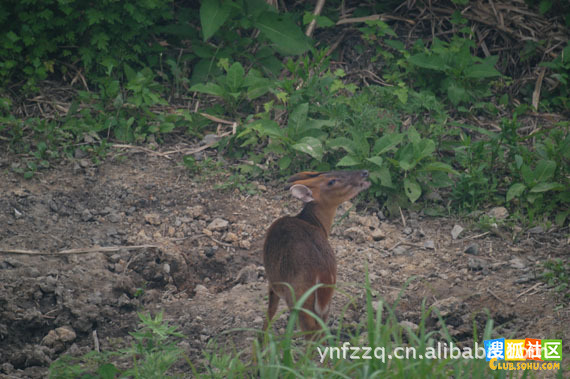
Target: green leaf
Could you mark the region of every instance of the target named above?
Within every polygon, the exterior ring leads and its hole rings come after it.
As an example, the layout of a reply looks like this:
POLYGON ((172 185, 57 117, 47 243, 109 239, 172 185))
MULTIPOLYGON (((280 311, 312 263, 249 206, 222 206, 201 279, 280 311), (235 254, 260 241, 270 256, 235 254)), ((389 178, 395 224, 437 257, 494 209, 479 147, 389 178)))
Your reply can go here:
POLYGON ((523 163, 523 158, 519 155, 517 155, 519 154, 515 155, 515 161, 517 169, 520 169, 523 163))
POLYGON ((494 77, 501 76, 501 73, 495 69, 492 65, 486 64, 474 64, 467 67, 464 71, 464 73, 467 78, 478 79, 494 77))
POLYGON ((167 133, 171 131, 175 128, 175 124, 171 122, 166 122, 162 124, 161 123, 159 130, 162 133, 167 133))
POLYGON ((361 164, 361 161, 357 158, 351 155, 347 155, 343 157, 337 164, 338 167, 342 167, 355 166, 361 164))
POLYGON ((451 81, 447 81, 447 95, 449 99, 454 106, 457 106, 460 102, 469 100, 469 96, 465 88, 454 81, 449 80, 451 81))
POLYGON ((523 183, 514 183, 509 189, 507 192, 506 197, 506 201, 508 202, 513 199, 513 198, 518 197, 522 194, 526 187, 523 183))
POLYGON ((322 159, 324 152, 323 147, 321 141, 313 137, 304 137, 300 142, 291 146, 294 149, 303 152, 320 161, 322 159))
POLYGON ((236 62, 228 69, 226 79, 226 84, 231 92, 238 92, 244 81, 244 77, 245 73, 243 67, 240 62, 236 62))
POLYGON ((441 162, 431 162, 422 166, 422 169, 426 171, 440 171, 448 173, 455 175, 458 175, 458 172, 455 170, 448 164, 441 162))
POLYGON ((435 70, 440 71, 445 71, 446 67, 442 58, 438 55, 429 55, 424 53, 420 53, 409 57, 408 61, 414 65, 423 68, 435 70))
POLYGON ((373 149, 373 155, 380 155, 384 153, 398 145, 403 139, 404 135, 399 133, 391 133, 383 136, 375 142, 373 149))
POLYGON ((356 150, 353 141, 345 137, 337 137, 326 142, 327 147, 333 150, 343 149, 344 150, 348 153, 350 153, 354 154, 356 150))
POLYGON ((420 160, 432 155, 435 150, 435 142, 430 139, 422 139, 418 144, 413 146, 414 154, 414 160, 416 165, 420 160))
POLYGON ((410 201, 413 203, 420 197, 421 193, 421 187, 416 181, 409 178, 405 178, 407 179, 404 179, 404 186, 405 192, 410 201))
POLYGON ((413 144, 418 144, 421 140, 421 136, 413 126, 411 126, 408 130, 408 137, 409 141, 413 144))
POLYGON ((564 190, 565 187, 562 184, 554 182, 551 182, 547 183, 540 183, 533 187, 530 191, 532 193, 540 193, 549 191, 554 190, 561 191, 559 190, 564 190))
POLYGON ((383 160, 382 158, 378 156, 376 156, 372 157, 366 158, 366 160, 374 164, 379 167, 382 167, 383 160))
POLYGON ((253 24, 261 31, 261 33, 275 45, 278 50, 287 55, 298 55, 303 53, 308 50, 310 46, 307 38, 299 27, 291 20, 287 14, 277 14, 273 12, 263 12, 253 24))
POLYGON ((210 82, 206 83, 199 83, 191 87, 190 90, 191 91, 222 97, 226 92, 222 87, 217 84, 210 82))
POLYGON ((287 155, 283 157, 278 161, 278 165, 280 169, 280 170, 284 170, 288 168, 290 165, 292 161, 292 158, 288 155, 287 155))
POLYGON ((550 179, 553 175, 555 171, 556 167, 556 162, 549 160, 540 160, 538 163, 536 168, 533 173, 533 179, 537 182, 544 182, 550 179))
POLYGON ((226 21, 230 13, 230 7, 231 5, 229 1, 212 0, 202 1, 200 9, 200 18, 204 42, 207 41, 226 21))

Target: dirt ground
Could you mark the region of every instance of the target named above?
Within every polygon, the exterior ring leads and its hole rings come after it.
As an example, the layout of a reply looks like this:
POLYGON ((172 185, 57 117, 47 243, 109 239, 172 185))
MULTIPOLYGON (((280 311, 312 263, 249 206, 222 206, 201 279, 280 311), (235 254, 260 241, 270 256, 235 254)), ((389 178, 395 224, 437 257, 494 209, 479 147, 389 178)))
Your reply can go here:
MULTIPOLYGON (((301 205, 284 191, 280 182, 257 184, 257 193, 249 196, 234 189, 218 190, 215 186, 228 180, 223 172, 192 175, 174 159, 129 151, 126 156, 110 158, 98 167, 85 160, 67 161, 26 181, 10 169, 16 158, 2 152, 0 160, 0 377, 46 377, 49 364, 63 354, 82 355, 99 345, 101 350, 114 350, 131 342, 129 334, 138 325, 137 311, 160 312, 188 338, 180 344, 196 364, 203 359, 202 350, 213 339, 232 347, 247 348, 253 337, 252 331, 222 333, 235 328, 261 328, 267 299, 261 251, 265 230, 276 217, 299 212, 301 205)), ((384 219, 376 204, 356 200, 356 207, 332 230, 331 241, 339 262, 339 290, 335 294, 330 323, 336 327, 343 306, 352 301, 344 321, 355 323, 364 320, 364 274, 367 266, 376 299, 393 302, 409 277, 416 277, 404 292, 396 313, 400 320, 418 325, 422 302, 439 307, 454 338, 466 346, 472 345, 473 321, 482 332, 488 309, 501 337, 562 339, 566 366, 570 351, 570 309, 561 294, 549 288, 539 278, 544 260, 556 258, 569 259, 568 229, 522 231, 515 243, 506 239, 514 234, 506 228, 499 233, 482 233, 466 220, 426 217, 422 213, 404 212, 401 218, 384 219), (454 241, 450 232, 456 223, 465 229, 454 241)), ((288 312, 283 312, 276 324, 276 332, 282 334, 288 312)), ((437 320, 432 318, 430 328, 437 328, 437 320)))

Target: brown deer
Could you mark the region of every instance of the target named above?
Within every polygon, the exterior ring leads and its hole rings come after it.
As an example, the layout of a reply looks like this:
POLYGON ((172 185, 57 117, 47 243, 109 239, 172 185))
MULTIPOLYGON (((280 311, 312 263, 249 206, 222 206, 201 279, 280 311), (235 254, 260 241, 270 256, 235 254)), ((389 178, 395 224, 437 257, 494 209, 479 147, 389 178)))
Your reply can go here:
MULTIPOLYGON (((293 296, 298 299, 309 289, 319 282, 325 285, 312 293, 303 304, 304 308, 313 312, 326 322, 336 281, 337 266, 334 253, 328 241, 330 231, 337 208, 342 203, 352 198, 370 186, 367 170, 360 171, 302 172, 291 177, 286 188, 290 190, 293 196, 303 201, 305 204, 301 212, 295 216, 285 216, 275 221, 269 228, 265 239, 263 256, 266 275, 269 283, 269 304, 264 327, 266 331, 278 307, 280 298, 284 298, 289 308, 293 307, 295 302, 293 296), (290 288, 282 283, 287 283, 293 288, 293 294, 290 288)), ((315 332, 321 329, 318 322, 308 314, 302 311, 299 314, 299 324, 303 332, 315 332)), ((306 339, 314 337, 315 333, 307 333, 306 339)))

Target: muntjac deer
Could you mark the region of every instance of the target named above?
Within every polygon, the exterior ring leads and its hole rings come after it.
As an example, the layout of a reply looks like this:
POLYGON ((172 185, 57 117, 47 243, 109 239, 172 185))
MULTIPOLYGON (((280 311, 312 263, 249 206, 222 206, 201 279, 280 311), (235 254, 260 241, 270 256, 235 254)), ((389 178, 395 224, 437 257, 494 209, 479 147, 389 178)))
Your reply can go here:
MULTIPOLYGON (((291 190, 292 195, 305 203, 301 212, 295 216, 285 216, 275 221, 269 228, 265 239, 263 256, 266 275, 269 282, 269 303, 264 328, 266 330, 277 309, 280 298, 284 298, 290 310, 294 305, 294 297, 298 299, 309 289, 317 283, 327 285, 317 289, 308 297, 303 306, 317 315, 326 323, 336 280, 337 266, 334 253, 328 241, 330 231, 337 208, 342 203, 352 198, 371 185, 367 180, 369 171, 304 172, 298 173, 289 179, 287 189, 291 190), (288 286, 281 283, 288 283, 293 289, 293 294, 288 286)), ((318 322, 308 314, 302 311, 299 314, 299 324, 303 332, 315 332, 321 329, 318 322)), ((315 333, 307 333, 306 338, 312 338, 315 333)))

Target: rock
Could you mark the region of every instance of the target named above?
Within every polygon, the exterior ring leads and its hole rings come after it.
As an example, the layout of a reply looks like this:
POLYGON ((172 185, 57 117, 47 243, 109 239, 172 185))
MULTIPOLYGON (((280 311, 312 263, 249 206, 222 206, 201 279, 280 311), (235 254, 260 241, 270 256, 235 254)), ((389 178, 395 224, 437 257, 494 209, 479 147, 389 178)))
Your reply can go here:
POLYGON ((254 264, 249 264, 241 269, 237 274, 235 282, 238 283, 245 284, 257 281, 259 275, 257 266, 254 264))
POLYGON ((515 268, 516 269, 523 269, 527 266, 526 265, 519 257, 514 257, 516 258, 511 259, 510 264, 511 262, 511 267, 515 268))
POLYGON ((225 235, 224 240, 224 241, 229 242, 237 242, 239 240, 238 236, 234 233, 233 232, 229 232, 225 235))
MULTIPOLYGON (((453 296, 437 301, 431 306, 438 309, 441 316, 444 317, 456 313, 461 308, 463 304, 461 300, 453 296)), ((436 319, 438 318, 436 313, 432 311, 431 316, 432 318, 436 319)))
POLYGON ((144 218, 146 222, 152 225, 159 225, 161 224, 160 215, 155 213, 144 214, 144 218))
POLYGON ((121 217, 118 213, 112 212, 107 216, 107 220, 112 223, 116 223, 120 222, 121 218, 121 217))
POLYGON ((85 159, 80 159, 79 162, 80 167, 83 168, 87 168, 91 166, 91 164, 89 160, 85 159))
POLYGON ((478 271, 481 270, 488 268, 489 264, 485 261, 479 258, 474 257, 470 257, 468 260, 468 268, 474 271, 478 271))
POLYGON ((460 225, 456 224, 453 228, 451 232, 452 238, 454 240, 456 240, 463 231, 464 230, 460 225))
POLYGON ((362 243, 367 241, 368 237, 366 233, 359 227, 350 227, 344 231, 344 235, 348 237, 354 241, 358 243, 362 243))
POLYGON ((405 320, 401 321, 399 323, 402 327, 406 327, 410 329, 411 331, 415 332, 419 327, 418 325, 412 322, 405 320))
POLYGON ((502 220, 506 219, 509 215, 508 210, 504 207, 493 207, 488 213, 487 211, 488 216, 492 217, 497 220, 502 220))
POLYGON ((544 232, 544 231, 543 227, 539 226, 535 226, 537 227, 530 228, 528 231, 528 233, 533 234, 540 234, 544 232))
POLYGON ((195 206, 186 208, 186 213, 191 217, 195 219, 197 218, 201 218, 205 216, 205 211, 203 206, 202 205, 199 205, 195 206))
POLYGON ((378 217, 374 216, 356 216, 355 219, 359 224, 365 227, 372 229, 378 228, 380 223, 378 217))
POLYGON ((405 254, 408 250, 408 248, 402 245, 400 245, 393 249, 392 251, 394 255, 400 255, 405 254))
POLYGON ((41 344, 53 348, 57 351, 62 351, 67 343, 74 341, 76 338, 76 334, 74 330, 69 326, 65 326, 63 327, 59 327, 53 330, 49 331, 47 335, 42 339, 41 344))
POLYGON ((251 244, 250 241, 246 240, 240 240, 239 243, 239 247, 247 250, 251 248, 251 244))
POLYGON ((227 229, 229 225, 229 221, 219 218, 215 218, 207 227, 208 230, 213 231, 223 231, 227 229))
POLYGON ((479 251, 479 247, 477 243, 471 243, 464 251, 464 253, 474 255, 478 255, 479 251))
POLYGON ((386 218, 382 211, 378 211, 377 214, 378 219, 381 220, 385 220, 386 218))
POLYGON ((206 286, 199 284, 195 287, 196 296, 199 296, 210 295, 210 292, 206 286))
POLYGON ((409 235, 413 233, 413 231, 411 227, 406 227, 403 229, 403 233, 407 235, 409 235))
POLYGON ((377 241, 385 239, 385 234, 381 229, 377 228, 372 231, 370 235, 374 241, 377 241))
POLYGON ((431 250, 435 250, 435 244, 433 240, 428 240, 424 242, 424 248, 427 249, 431 250))
POLYGON ((82 213, 81 214, 81 220, 84 222, 92 221, 93 220, 93 216, 89 209, 84 209, 82 213))

